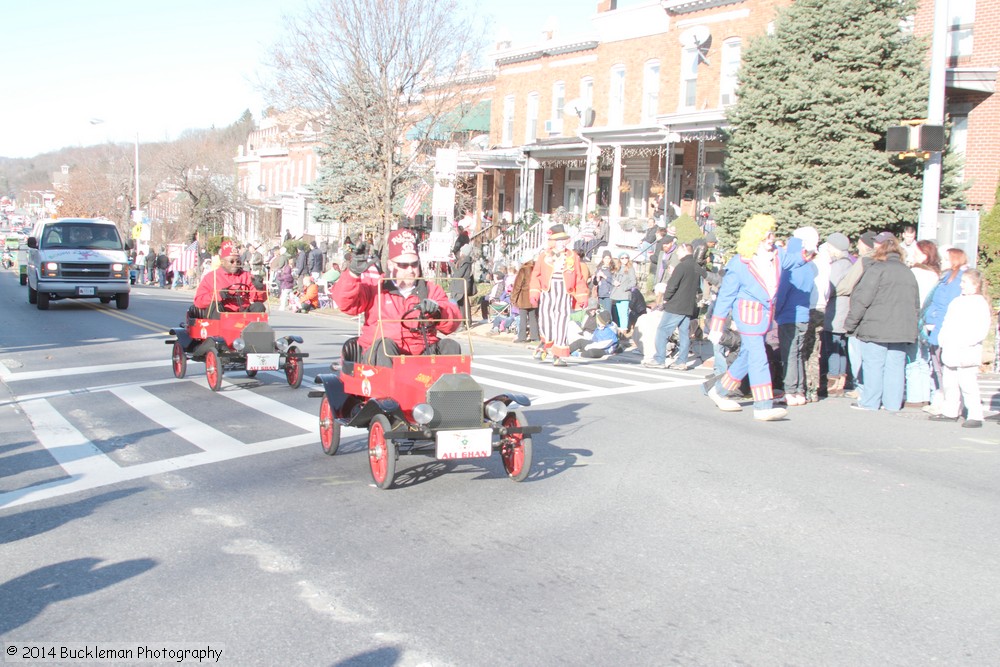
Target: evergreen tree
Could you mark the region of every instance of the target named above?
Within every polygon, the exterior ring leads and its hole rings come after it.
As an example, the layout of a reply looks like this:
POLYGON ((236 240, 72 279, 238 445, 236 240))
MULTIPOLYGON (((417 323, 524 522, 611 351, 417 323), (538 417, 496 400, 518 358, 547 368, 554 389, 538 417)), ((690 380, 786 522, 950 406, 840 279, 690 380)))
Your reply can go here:
MULTIPOLYGON (((731 235, 754 213, 774 214, 783 235, 802 225, 813 225, 824 235, 835 230, 854 236, 868 229, 900 230, 903 225, 916 223, 920 207, 922 164, 912 159, 900 161, 884 151, 886 128, 903 120, 923 117, 926 112, 928 75, 924 66, 926 44, 902 26, 914 10, 914 0, 798 0, 778 15, 774 32, 752 41, 741 65, 738 103, 730 109, 723 195, 727 195, 714 209, 716 221, 731 235)), ((953 182, 943 189, 954 193, 953 182)))
POLYGON ((995 201, 997 202, 988 213, 982 216, 980 220, 978 254, 978 265, 985 276, 990 298, 997 299, 1000 295, 1000 186, 996 192, 995 201))

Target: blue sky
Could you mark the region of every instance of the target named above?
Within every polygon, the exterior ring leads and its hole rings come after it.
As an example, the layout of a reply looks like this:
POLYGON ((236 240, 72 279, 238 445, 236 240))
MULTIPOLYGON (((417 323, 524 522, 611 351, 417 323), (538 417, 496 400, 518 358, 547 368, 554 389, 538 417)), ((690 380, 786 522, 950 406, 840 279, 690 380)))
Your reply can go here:
MULTIPOLYGON (((4 94, 0 99, 0 157, 27 157, 66 146, 133 141, 138 133, 140 142, 174 139, 185 129, 229 125, 248 107, 258 119, 264 102, 254 83, 269 46, 281 37, 282 16, 300 12, 310 0, 89 0, 28 0, 5 2, 0 18, 0 57, 4 94), (95 118, 105 121, 97 125, 88 122, 95 118)), ((491 36, 505 29, 515 44, 535 41, 549 16, 557 16, 560 33, 570 34, 587 30, 598 0, 462 0, 474 4, 491 26, 491 36)), ((640 0, 620 1, 619 6, 634 4, 640 0)))

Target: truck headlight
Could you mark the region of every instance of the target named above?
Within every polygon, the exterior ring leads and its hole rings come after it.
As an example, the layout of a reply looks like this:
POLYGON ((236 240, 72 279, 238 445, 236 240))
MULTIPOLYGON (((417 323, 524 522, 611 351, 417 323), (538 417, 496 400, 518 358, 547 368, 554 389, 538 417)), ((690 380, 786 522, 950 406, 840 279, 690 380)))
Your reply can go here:
POLYGON ((490 421, 499 423, 507 416, 509 409, 507 405, 500 401, 491 401, 486 406, 486 415, 490 421))
POLYGON ((112 266, 112 270, 116 272, 120 272, 124 270, 124 265, 120 263, 113 263, 112 266))
POLYGON ((56 277, 58 274, 58 270, 59 266, 57 262, 47 262, 42 265, 42 275, 46 277, 56 277))
POLYGON ((433 407, 425 403, 415 405, 412 411, 412 415, 415 422, 421 425, 427 425, 434 419, 434 411, 433 407))

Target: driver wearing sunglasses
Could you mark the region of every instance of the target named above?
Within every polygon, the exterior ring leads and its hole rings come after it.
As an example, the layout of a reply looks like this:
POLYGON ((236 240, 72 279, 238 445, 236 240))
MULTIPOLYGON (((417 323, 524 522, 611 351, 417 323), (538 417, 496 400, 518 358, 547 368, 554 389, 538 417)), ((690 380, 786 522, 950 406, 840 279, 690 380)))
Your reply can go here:
POLYGON ((243 270, 242 264, 234 242, 227 240, 222 243, 220 250, 220 267, 206 274, 200 282, 194 298, 194 308, 201 309, 192 315, 201 316, 216 309, 231 312, 247 311, 252 312, 264 312, 267 293, 260 284, 255 282, 251 274, 243 270))
POLYGON ((461 354, 461 348, 456 341, 441 337, 457 330, 461 316, 458 307, 450 301, 442 288, 433 282, 418 280, 421 275, 416 236, 410 229, 391 231, 388 237, 388 274, 381 276, 381 282, 369 280, 365 274, 372 265, 377 265, 363 244, 356 248, 348 270, 334 283, 332 298, 344 314, 365 316, 358 342, 364 363, 391 367, 391 358, 398 355, 445 354, 461 354), (418 319, 433 319, 437 325, 424 334, 414 327, 418 319))

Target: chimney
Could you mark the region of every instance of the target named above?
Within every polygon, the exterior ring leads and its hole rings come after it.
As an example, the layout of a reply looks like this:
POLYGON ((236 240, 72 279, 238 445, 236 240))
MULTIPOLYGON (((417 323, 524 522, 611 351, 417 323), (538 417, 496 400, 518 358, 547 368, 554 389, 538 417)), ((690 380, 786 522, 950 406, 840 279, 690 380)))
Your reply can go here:
POLYGON ((615 10, 617 6, 617 0, 598 0, 597 13, 603 13, 615 10))

